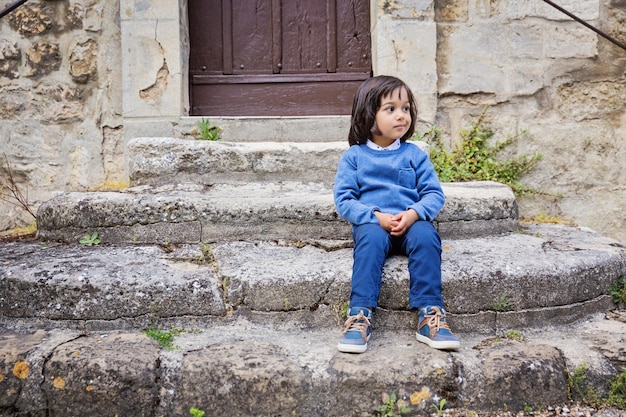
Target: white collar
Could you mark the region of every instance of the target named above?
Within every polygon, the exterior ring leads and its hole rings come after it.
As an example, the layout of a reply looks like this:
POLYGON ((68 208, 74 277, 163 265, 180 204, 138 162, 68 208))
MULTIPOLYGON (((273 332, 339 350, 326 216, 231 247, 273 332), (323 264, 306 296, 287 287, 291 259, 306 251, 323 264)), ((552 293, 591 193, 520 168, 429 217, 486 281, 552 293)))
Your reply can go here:
POLYGON ((368 139, 366 144, 369 148, 380 151, 389 151, 398 149, 401 145, 401 143, 400 139, 397 139, 391 144, 387 147, 384 148, 380 146, 375 143, 370 139, 368 139))

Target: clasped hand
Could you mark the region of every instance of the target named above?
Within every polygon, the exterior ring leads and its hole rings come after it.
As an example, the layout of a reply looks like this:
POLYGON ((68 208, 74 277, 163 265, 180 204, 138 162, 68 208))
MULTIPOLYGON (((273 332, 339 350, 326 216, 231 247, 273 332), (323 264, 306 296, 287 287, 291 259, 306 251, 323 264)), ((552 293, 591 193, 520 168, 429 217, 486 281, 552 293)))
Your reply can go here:
POLYGON ((389 213, 374 212, 381 226, 393 236, 403 236, 410 227, 414 223, 420 218, 414 209, 410 209, 393 215, 389 213))

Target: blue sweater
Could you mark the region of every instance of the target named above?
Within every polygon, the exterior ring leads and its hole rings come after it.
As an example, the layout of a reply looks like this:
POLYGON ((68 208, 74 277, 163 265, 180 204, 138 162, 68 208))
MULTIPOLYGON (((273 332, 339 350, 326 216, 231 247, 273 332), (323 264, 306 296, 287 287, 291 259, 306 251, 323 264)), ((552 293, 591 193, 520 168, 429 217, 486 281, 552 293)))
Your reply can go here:
POLYGON ((334 190, 335 205, 340 216, 355 225, 370 223, 379 224, 374 211, 393 214, 413 208, 421 220, 432 221, 443 207, 445 200, 441 186, 433 166, 426 153, 413 143, 405 142, 396 150, 373 150, 364 144, 351 146, 341 157, 335 179, 334 190))

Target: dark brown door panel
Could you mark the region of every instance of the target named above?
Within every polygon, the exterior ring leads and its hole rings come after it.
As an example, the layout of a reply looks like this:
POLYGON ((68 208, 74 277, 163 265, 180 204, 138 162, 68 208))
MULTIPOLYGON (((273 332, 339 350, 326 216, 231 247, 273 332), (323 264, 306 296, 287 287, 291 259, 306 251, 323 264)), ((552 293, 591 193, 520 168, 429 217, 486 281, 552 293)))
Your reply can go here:
POLYGON ((371 75, 371 51, 369 27, 369 2, 348 0, 189 0, 191 115, 240 116, 321 115, 350 113, 352 97, 358 85, 371 75))

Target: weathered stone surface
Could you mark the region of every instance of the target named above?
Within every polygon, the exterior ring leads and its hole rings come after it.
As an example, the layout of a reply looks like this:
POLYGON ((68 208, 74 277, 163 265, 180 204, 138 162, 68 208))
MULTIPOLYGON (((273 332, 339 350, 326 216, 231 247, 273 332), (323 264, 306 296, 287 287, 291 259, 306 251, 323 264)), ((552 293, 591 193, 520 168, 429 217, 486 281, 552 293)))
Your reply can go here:
POLYGON ((69 30, 82 29, 85 16, 85 5, 78 3, 69 5, 67 15, 65 16, 66 26, 69 30))
POLYGON ((51 415, 142 415, 146 416, 153 415, 160 394, 159 390, 158 347, 157 343, 138 332, 85 337, 80 337, 57 347, 45 365, 41 389, 47 400, 47 408, 51 415))
POLYGON ((7 407, 0 406, 0 416, 29 415, 37 416, 45 415, 48 406, 46 397, 41 389, 44 382, 44 368, 52 352, 59 346, 78 337, 80 333, 74 330, 69 330, 61 332, 51 331, 44 331, 35 327, 22 328, 15 333, 7 332, 4 327, 0 325, 0 362, 2 361, 12 369, 12 373, 4 381, 0 382, 0 399, 8 399, 13 402, 7 407), (18 380, 19 392, 17 398, 9 396, 15 386, 15 380, 18 380))
POLYGON ((321 304, 339 305, 344 302, 349 291, 352 262, 350 249, 336 250, 330 252, 311 246, 301 248, 261 243, 231 242, 216 245, 213 250, 220 276, 223 280, 228 303, 234 306, 243 306, 260 311, 284 311, 314 308, 321 304), (258 261, 265 259, 272 262, 258 261))
MULTIPOLYGON (((539 137, 543 136, 541 153, 549 159, 548 163, 540 162, 535 170, 524 177, 527 184, 541 189, 551 195, 522 196, 518 202, 522 216, 531 217, 542 213, 570 220, 598 231, 602 224, 612 223, 612 230, 605 230, 604 234, 623 241, 620 237, 626 229, 626 220, 623 208, 626 203, 626 173, 616 161, 626 160, 626 148, 619 145, 621 133, 612 118, 585 120, 575 123, 550 126, 550 136, 544 136, 548 125, 536 124, 530 130, 532 139, 528 143, 538 144, 539 137), (571 146, 564 146, 578 128, 576 143, 571 146), (565 214, 577 210, 576 218, 569 217, 565 214), (564 196, 557 199, 553 196, 560 194, 564 196), (569 188, 572 192, 562 193, 569 188)), ((589 93, 605 99, 613 95, 614 90, 609 89, 606 96, 599 93, 589 93)), ((582 96, 574 95, 569 97, 573 101, 582 100, 582 96)), ((590 113, 594 113, 594 107, 589 107, 590 113)), ((611 106, 611 101, 607 101, 607 106, 611 106)))
POLYGON ((557 103, 560 113, 568 115, 577 121, 597 119, 601 115, 619 111, 626 99, 626 81, 622 80, 621 82, 612 81, 574 82, 565 84, 560 86, 557 92, 557 103))
POLYGON ((0 396, 0 409, 13 407, 16 405, 25 380, 31 376, 31 365, 27 360, 28 352, 41 343, 46 334, 44 331, 37 331, 31 334, 22 335, 14 334, 4 334, 0 333, 0 389, 2 393, 0 396))
MULTIPOLYGON (((122 318, 223 316, 228 311, 242 309, 265 312, 286 312, 315 310, 323 306, 340 306, 349 298, 352 257, 349 241, 344 242, 315 240, 298 242, 226 241, 210 244, 153 247, 135 246, 69 246, 54 244, 48 246, 9 244, 0 247, 3 263, 0 267, 0 313, 11 318, 36 318, 60 320, 117 320, 122 318)), ((442 272, 444 303, 452 318, 452 328, 483 333, 505 328, 533 328, 549 323, 566 324, 611 307, 609 293, 612 283, 626 274, 624 250, 616 241, 599 236, 592 231, 572 227, 537 225, 525 227, 520 234, 482 238, 443 241, 442 272)), ((392 312, 407 312, 409 279, 406 256, 393 256, 385 264, 379 307, 392 312)), ((410 322, 414 316, 396 316, 388 321, 410 322)))
POLYGON ((279 181, 292 180, 297 178, 314 182, 321 181, 332 185, 340 156, 348 147, 347 142, 310 143, 281 143, 277 142, 247 143, 221 142, 194 140, 184 140, 173 138, 135 138, 128 144, 129 162, 129 174, 132 185, 196 182, 207 184, 247 181, 279 181))
POLYGON ((438 22, 454 21, 458 21, 462 22, 467 20, 468 16, 468 0, 444 0, 435 3, 435 17, 438 22))
POLYGON ((238 417, 257 415, 287 415, 298 408, 312 388, 308 380, 308 372, 295 361, 288 357, 287 353, 278 345, 266 342, 244 343, 233 341, 215 344, 202 349, 186 353, 180 371, 180 383, 175 395, 175 415, 186 415, 190 404, 202 410, 211 410, 211 414, 238 417))
POLYGON ((18 48, 16 43, 12 43, 2 39, 0 42, 0 76, 6 77, 12 79, 19 78, 19 67, 21 56, 21 52, 18 48))
POLYGON ((331 371, 338 387, 335 393, 335 415, 354 415, 355 410, 372 411, 383 402, 382 398, 371 393, 391 393, 385 388, 393 386, 394 392, 406 405, 410 405, 414 412, 429 413, 435 398, 445 398, 449 401, 456 403, 459 389, 458 384, 458 365, 447 353, 433 350, 409 338, 409 334, 403 333, 403 338, 392 338, 388 340, 379 340, 372 349, 361 355, 335 355, 330 364, 331 371), (420 400, 411 404, 411 398, 420 400))
MULTIPOLYGON (((281 239, 345 239, 351 236, 350 225, 337 215, 330 185, 322 183, 266 182, 204 185, 190 184, 133 187, 122 192, 92 192, 63 194, 41 205, 38 214, 38 234, 45 239, 75 242, 87 233, 99 232, 104 243, 162 243, 164 239, 177 243, 210 242, 229 239, 254 239, 258 240, 281 239), (158 238, 161 231, 169 233, 158 238)), ((517 205, 510 187, 491 182, 442 184, 446 198, 446 203, 435 222, 444 238, 461 238, 509 233, 517 227, 517 205)))
POLYGON ((535 343, 511 341, 495 342, 490 347, 488 341, 486 347, 479 347, 478 359, 482 367, 471 371, 479 371, 481 376, 467 374, 464 383, 463 397, 475 407, 483 409, 499 409, 503 408, 522 409, 526 406, 537 408, 550 404, 562 404, 567 402, 567 366, 564 359, 558 349, 541 344, 535 343), (519 392, 525 392, 525 397, 519 396, 519 392), (497 397, 493 394, 498 391, 497 397))
MULTIPOLYGON (((26 415, 102 415, 187 416, 192 406, 214 415, 242 416, 271 415, 341 416, 373 415, 377 407, 383 405, 383 394, 393 394, 411 410, 406 416, 429 415, 442 397, 446 399, 446 408, 462 407, 475 413, 492 415, 501 409, 514 413, 528 406, 535 409, 567 404, 567 373, 581 366, 587 366, 588 387, 600 393, 616 371, 612 366, 610 353, 621 349, 626 323, 596 315, 570 326, 546 327, 520 332, 523 341, 459 332, 463 346, 455 352, 436 351, 416 341, 412 329, 390 330, 377 320, 366 354, 352 355, 336 352, 336 342, 341 330, 340 324, 314 328, 300 320, 300 315, 264 314, 254 317, 237 312, 219 322, 202 322, 186 328, 173 339, 175 350, 161 349, 139 329, 83 334, 67 330, 40 330, 26 326, 19 331, 0 330, 0 366, 12 369, 20 362, 28 362, 30 373, 20 383, 24 388, 9 398, 11 386, 0 380, 0 399, 12 398, 12 407, 0 409, 2 417, 26 415)), ((307 316, 325 315, 321 308, 307 316)))
POLYGON ((59 45, 45 42, 33 44, 26 52, 27 59, 28 63, 31 68, 27 76, 32 77, 38 77, 52 73, 60 68, 62 59, 59 52, 59 45))
POLYGON ((96 40, 87 38, 88 39, 77 39, 71 47, 69 58, 69 69, 73 81, 80 84, 85 84, 93 80, 97 73, 98 44, 96 40))
POLYGON ((482 239, 448 241, 444 248, 443 261, 444 289, 452 291, 461 298, 448 297, 447 302, 459 312, 473 313, 493 307, 501 296, 507 295, 516 309, 573 304, 593 299, 609 292, 611 283, 624 273, 626 265, 623 248, 613 240, 601 237, 588 230, 563 226, 532 226, 521 233, 482 239), (498 258, 504 262, 493 263, 493 251, 486 246, 498 248, 498 258), (546 291, 546 288, 560 288, 568 291, 546 291), (490 266, 489 272, 482 268, 486 265, 490 266), (567 280, 567 285, 558 283, 567 280), (554 304, 555 297, 561 300, 554 304))
POLYGON ((3 266, 0 284, 0 310, 6 317, 42 317, 61 320, 113 320, 117 318, 150 315, 157 317, 184 315, 224 315, 224 303, 214 271, 203 257, 202 252, 177 252, 176 257, 170 256, 158 247, 147 247, 133 246, 107 248, 107 257, 101 257, 92 248, 77 246, 71 248, 60 246, 46 247, 6 245, 2 251, 3 266))
POLYGON ((17 9, 9 15, 8 19, 11 28, 26 37, 43 34, 51 30, 54 26, 54 8, 50 6, 42 4, 28 4, 17 9))
MULTIPOLYGON (((51 84, 43 82, 36 87, 32 88, 19 88, 11 87, 1 88, 0 109, 7 111, 7 118, 13 120, 13 128, 17 130, 25 130, 28 126, 28 133, 33 136, 41 135, 41 130, 34 134, 35 130, 30 126, 34 122, 38 122, 42 120, 50 120, 57 124, 71 123, 82 120, 84 116, 85 96, 81 89, 60 83, 51 84), (27 120, 15 126, 15 122, 23 119, 27 120)), ((14 162, 14 155, 8 154, 9 159, 14 162)), ((47 130, 55 130, 59 127, 47 127, 47 130)), ((33 162, 32 158, 26 162, 33 162)), ((43 157, 45 153, 37 157, 43 157)))

